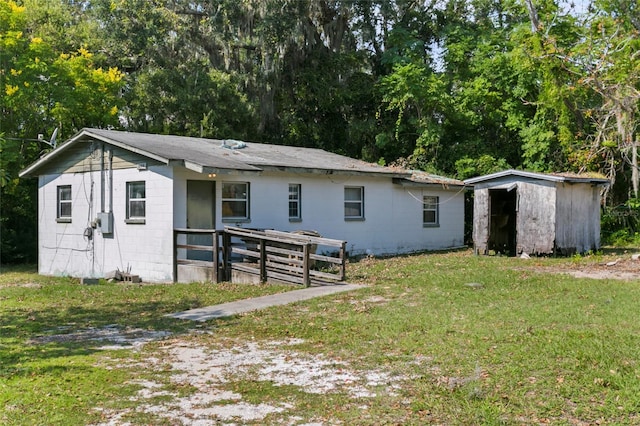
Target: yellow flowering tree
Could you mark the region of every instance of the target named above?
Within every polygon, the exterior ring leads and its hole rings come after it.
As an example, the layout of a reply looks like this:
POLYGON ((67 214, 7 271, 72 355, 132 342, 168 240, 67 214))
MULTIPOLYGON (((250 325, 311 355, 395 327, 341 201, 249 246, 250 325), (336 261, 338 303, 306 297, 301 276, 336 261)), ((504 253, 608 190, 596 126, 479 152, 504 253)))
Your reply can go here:
MULTIPOLYGON (((120 94, 123 83, 123 74, 115 68, 101 68, 90 51, 83 47, 76 48, 66 52, 59 51, 59 41, 47 38, 50 33, 36 22, 38 3, 31 1, 19 3, 13 0, 0 0, 0 185, 2 189, 0 229, 1 241, 0 254, 2 262, 13 261, 34 260, 36 253, 36 227, 35 180, 18 180, 18 171, 40 156, 49 146, 36 141, 39 133, 48 138, 57 127, 61 137, 70 136, 82 127, 105 127, 118 125, 118 112, 122 105, 120 94)), ((77 44, 82 47, 83 39, 77 44)))

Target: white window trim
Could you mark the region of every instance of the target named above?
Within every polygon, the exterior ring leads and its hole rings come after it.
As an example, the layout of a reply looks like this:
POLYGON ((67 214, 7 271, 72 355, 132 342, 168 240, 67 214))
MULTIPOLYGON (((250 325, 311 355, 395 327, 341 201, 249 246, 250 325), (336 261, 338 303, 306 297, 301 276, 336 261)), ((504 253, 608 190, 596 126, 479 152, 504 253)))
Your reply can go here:
POLYGON ((439 220, 440 216, 439 211, 440 202, 438 196, 428 195, 423 195, 423 207, 422 212, 423 220, 423 227, 439 227, 439 220), (431 222, 426 222, 424 219, 424 212, 431 211, 435 213, 435 221, 431 222), (433 208, 426 208, 429 207, 433 206, 433 208), (429 202, 426 200, 429 199, 429 202))
POLYGON ((146 181, 127 181, 126 184, 126 216, 125 223, 132 224, 146 224, 146 181), (144 184, 145 190, 145 198, 130 198, 130 188, 132 184, 140 184, 140 183, 144 184), (143 201, 145 208, 145 216, 131 216, 131 201, 143 201))
POLYGON ((344 217, 345 221, 361 221, 365 220, 364 186, 344 186, 344 210, 345 208, 344 217), (346 211, 347 203, 352 204, 360 204, 360 215, 354 216, 347 216, 346 211), (358 189, 360 193, 360 200, 347 200, 346 195, 347 189, 358 189))
POLYGON ((296 184, 290 183, 289 186, 288 212, 289 216, 289 222, 298 222, 302 220, 301 203, 301 184, 296 184), (292 203, 295 203, 296 209, 297 214, 292 216, 291 213, 291 207, 292 203), (292 200, 291 196, 292 192, 291 191, 292 187, 297 188, 295 193, 297 197, 292 200))
POLYGON ((224 195, 222 195, 221 201, 222 207, 222 213, 221 218, 222 222, 232 222, 236 223, 243 222, 250 222, 250 182, 244 182, 230 181, 224 182, 223 180, 221 187, 221 194, 225 194, 224 193, 224 189, 225 185, 236 185, 240 184, 246 186, 246 198, 224 198, 224 195), (244 202, 246 205, 245 212, 246 210, 246 216, 225 216, 224 205, 225 202, 244 202))
POLYGON ((57 208, 56 215, 56 221, 60 223, 70 223, 72 220, 72 213, 73 209, 72 198, 73 198, 72 193, 72 185, 58 185, 56 191, 57 197, 56 210, 57 208), (63 188, 68 188, 70 193, 70 198, 68 199, 62 200, 60 195, 63 188), (62 214, 62 204, 70 204, 70 212, 68 216, 62 214))

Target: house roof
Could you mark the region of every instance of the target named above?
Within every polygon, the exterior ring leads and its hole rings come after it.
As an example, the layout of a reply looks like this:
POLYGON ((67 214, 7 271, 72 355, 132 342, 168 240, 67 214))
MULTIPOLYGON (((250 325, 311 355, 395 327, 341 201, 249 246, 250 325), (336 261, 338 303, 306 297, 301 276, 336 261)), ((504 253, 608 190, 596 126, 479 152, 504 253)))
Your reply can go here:
POLYGON ((256 143, 232 140, 220 140, 180 136, 151 134, 89 128, 85 128, 52 151, 22 171, 20 177, 36 175, 41 168, 53 161, 73 146, 89 139, 95 139, 169 165, 177 165, 202 173, 240 172, 255 173, 271 170, 325 174, 370 174, 394 178, 394 182, 404 185, 455 187, 465 187, 465 182, 416 170, 411 171, 396 167, 385 167, 325 151, 320 149, 256 143))
POLYGON ((19 176, 37 175, 42 166, 49 164, 71 147, 88 139, 96 139, 169 165, 179 165, 201 173, 215 173, 228 171, 257 172, 272 170, 328 174, 371 174, 402 178, 412 176, 409 171, 381 166, 318 149, 245 142, 230 140, 221 140, 169 135, 163 135, 85 128, 52 151, 22 171, 19 176))
POLYGON ((512 176, 523 178, 556 182, 579 183, 588 183, 598 185, 609 185, 609 180, 600 175, 590 174, 558 173, 543 173, 531 172, 511 169, 464 180, 464 183, 470 185, 486 182, 512 176))
POLYGON ((464 182, 460 180, 441 176, 417 170, 410 170, 411 176, 400 179, 397 179, 397 182, 405 186, 410 186, 414 185, 421 186, 427 185, 432 186, 440 186, 445 188, 452 187, 463 188, 466 186, 464 182))

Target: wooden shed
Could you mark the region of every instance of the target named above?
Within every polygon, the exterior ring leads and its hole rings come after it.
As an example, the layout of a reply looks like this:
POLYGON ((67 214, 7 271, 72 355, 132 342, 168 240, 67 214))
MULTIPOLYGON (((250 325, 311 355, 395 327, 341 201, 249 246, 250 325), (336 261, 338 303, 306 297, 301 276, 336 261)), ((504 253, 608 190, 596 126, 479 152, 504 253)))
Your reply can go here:
POLYGON ((465 184, 474 186, 473 242, 476 254, 502 253, 510 255, 531 254, 566 254, 581 253, 600 248, 600 221, 601 189, 609 183, 607 179, 573 174, 547 174, 513 170, 508 170, 466 180, 465 184))

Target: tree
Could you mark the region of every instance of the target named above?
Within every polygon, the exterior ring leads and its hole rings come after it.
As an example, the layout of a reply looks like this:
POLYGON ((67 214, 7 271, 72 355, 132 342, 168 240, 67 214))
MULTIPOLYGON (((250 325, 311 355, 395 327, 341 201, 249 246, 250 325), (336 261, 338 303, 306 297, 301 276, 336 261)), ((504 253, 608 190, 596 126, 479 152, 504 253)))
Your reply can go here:
POLYGON ((576 46, 576 54, 584 74, 579 82, 595 91, 603 99, 600 107, 592 110, 596 128, 596 132, 593 139, 592 154, 605 154, 605 171, 614 185, 618 173, 630 169, 633 197, 637 199, 640 185, 640 176, 638 172, 638 141, 636 133, 640 108, 640 25, 636 15, 631 12, 637 4, 620 0, 597 2, 602 7, 592 15, 583 41, 576 46))
MULTIPOLYGON (((638 36, 640 32, 640 22, 632 11, 637 10, 637 3, 624 0, 605 0, 593 2, 589 12, 581 17, 581 21, 571 27, 572 37, 559 37, 567 18, 559 19, 558 13, 540 19, 535 29, 541 47, 533 54, 546 64, 553 63, 558 75, 567 76, 565 87, 574 92, 571 97, 577 101, 575 105, 594 126, 592 131, 582 133, 583 144, 574 146, 572 158, 579 170, 584 171, 596 168, 604 172, 611 181, 611 186, 615 188, 618 174, 630 171, 631 175, 630 181, 634 197, 638 196, 640 181, 638 170, 636 129, 640 96, 640 42, 638 36), (581 92, 582 96, 575 95, 581 92)), ((537 15, 533 3, 527 2, 532 16, 537 15)))
POLYGON ((394 27, 387 42, 398 42, 388 50, 393 53, 391 73, 380 78, 380 89, 384 94, 385 110, 396 112, 395 133, 383 132, 377 140, 386 144, 392 143, 409 150, 413 166, 442 173, 455 173, 457 160, 463 157, 472 159, 487 156, 516 165, 521 165, 521 131, 536 112, 533 104, 522 99, 535 98, 535 68, 523 69, 518 57, 512 53, 516 47, 511 40, 523 19, 523 11, 513 7, 511 3, 481 1, 472 2, 448 1, 443 5, 434 2, 422 15, 431 16, 433 21, 422 21, 430 30, 408 32, 400 26, 394 27))
POLYGON ((48 38, 48 31, 44 31, 33 18, 39 16, 36 4, 29 2, 30 9, 11 0, 0 0, 0 115, 0 130, 5 138, 0 139, 2 188, 0 206, 2 210, 1 229, 2 238, 1 261, 34 261, 37 252, 36 219, 36 181, 18 179, 18 172, 31 162, 36 160, 48 147, 37 141, 37 134, 52 135, 54 128, 58 128, 61 135, 71 134, 86 126, 113 126, 118 124, 118 115, 122 100, 119 96, 122 82, 122 73, 114 67, 106 69, 95 66, 94 55, 84 48, 69 52, 58 52, 48 38))

